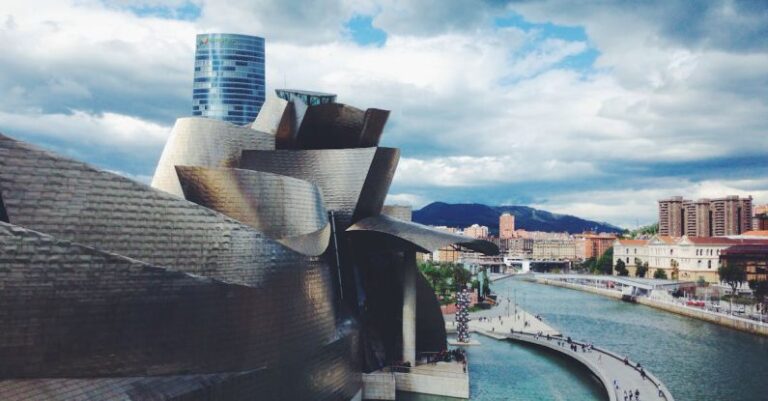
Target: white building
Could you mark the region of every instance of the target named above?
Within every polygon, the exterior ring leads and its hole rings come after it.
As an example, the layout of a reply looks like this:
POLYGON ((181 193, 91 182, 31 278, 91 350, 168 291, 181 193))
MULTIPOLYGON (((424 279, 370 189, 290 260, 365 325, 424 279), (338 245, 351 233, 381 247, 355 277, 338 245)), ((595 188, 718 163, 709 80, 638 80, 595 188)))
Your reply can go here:
POLYGON ((719 283, 718 269, 721 251, 733 245, 756 244, 768 245, 768 239, 753 239, 718 237, 681 237, 655 236, 650 241, 633 240, 618 240, 614 242, 614 267, 619 259, 625 262, 631 276, 635 274, 635 257, 650 264, 647 277, 652 277, 657 268, 665 271, 668 278, 686 281, 697 281, 701 279, 711 283, 719 283), (676 278, 674 271, 677 267, 676 278))

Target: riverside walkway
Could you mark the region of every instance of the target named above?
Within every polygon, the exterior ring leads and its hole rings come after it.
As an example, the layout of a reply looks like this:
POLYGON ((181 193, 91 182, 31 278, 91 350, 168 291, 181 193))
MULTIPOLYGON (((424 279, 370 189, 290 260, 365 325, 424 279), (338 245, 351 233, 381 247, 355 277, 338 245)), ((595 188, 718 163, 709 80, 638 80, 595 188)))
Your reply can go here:
POLYGON ((625 392, 633 394, 632 401, 638 400, 635 396, 635 390, 639 391, 639 401, 674 401, 670 392, 660 380, 646 370, 644 379, 638 364, 610 351, 578 341, 568 342, 567 337, 562 337, 556 330, 537 318, 517 307, 516 310, 519 316, 517 319, 497 314, 492 318, 492 310, 471 314, 470 331, 499 340, 507 339, 543 347, 562 354, 577 361, 589 369, 603 384, 611 401, 624 401, 625 392), (576 345, 576 351, 571 349, 571 345, 576 345), (525 321, 529 322, 526 326, 525 321))

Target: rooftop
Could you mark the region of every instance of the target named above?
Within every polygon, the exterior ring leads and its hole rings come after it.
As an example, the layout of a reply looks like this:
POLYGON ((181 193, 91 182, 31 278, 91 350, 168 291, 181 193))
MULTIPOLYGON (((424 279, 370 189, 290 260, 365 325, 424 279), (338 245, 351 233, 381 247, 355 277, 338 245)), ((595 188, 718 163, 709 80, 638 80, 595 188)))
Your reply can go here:
POLYGON ((337 95, 336 94, 320 92, 312 91, 297 89, 288 89, 282 88, 284 89, 275 89, 276 92, 280 91, 281 92, 300 94, 311 96, 322 97, 334 97, 337 95))
POLYGON ((622 245, 629 245, 644 246, 648 244, 650 240, 629 239, 618 239, 619 243, 622 245))

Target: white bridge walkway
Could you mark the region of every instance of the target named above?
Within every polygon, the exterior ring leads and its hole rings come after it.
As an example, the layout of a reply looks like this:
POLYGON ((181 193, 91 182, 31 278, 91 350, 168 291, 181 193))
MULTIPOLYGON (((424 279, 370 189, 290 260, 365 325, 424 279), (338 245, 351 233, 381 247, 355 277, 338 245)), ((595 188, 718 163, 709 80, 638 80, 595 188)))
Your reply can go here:
MULTIPOLYGON (((623 401, 625 392, 633 392, 632 400, 635 401, 634 392, 639 390, 639 401, 674 401, 672 395, 663 383, 651 373, 646 370, 644 379, 636 362, 627 360, 625 364, 625 357, 595 346, 589 350, 586 344, 576 341, 570 343, 553 328, 534 316, 517 307, 517 319, 511 316, 501 315, 498 312, 501 308, 471 314, 470 330, 488 337, 500 340, 506 339, 541 346, 560 353, 577 361, 592 371, 600 380, 606 388, 610 401, 623 401), (571 343, 577 345, 577 351, 573 351, 570 347, 571 343), (494 317, 493 311, 498 311, 494 317)), ((449 330, 454 322, 448 324, 449 330)))

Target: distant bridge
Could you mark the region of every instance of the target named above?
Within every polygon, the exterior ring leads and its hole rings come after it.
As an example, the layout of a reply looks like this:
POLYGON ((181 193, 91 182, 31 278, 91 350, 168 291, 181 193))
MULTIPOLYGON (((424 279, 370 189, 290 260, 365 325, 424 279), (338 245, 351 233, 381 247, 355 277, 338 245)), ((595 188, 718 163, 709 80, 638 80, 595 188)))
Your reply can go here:
POLYGON ((646 278, 642 278, 623 276, 597 275, 571 274, 553 274, 535 273, 536 278, 544 278, 550 280, 555 280, 599 287, 608 287, 619 286, 626 290, 621 292, 631 295, 638 295, 647 294, 654 290, 674 290, 682 286, 692 285, 695 283, 691 282, 646 278))

